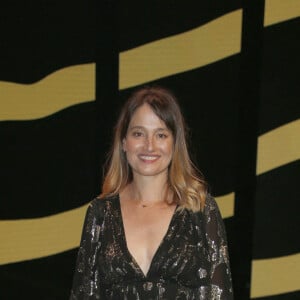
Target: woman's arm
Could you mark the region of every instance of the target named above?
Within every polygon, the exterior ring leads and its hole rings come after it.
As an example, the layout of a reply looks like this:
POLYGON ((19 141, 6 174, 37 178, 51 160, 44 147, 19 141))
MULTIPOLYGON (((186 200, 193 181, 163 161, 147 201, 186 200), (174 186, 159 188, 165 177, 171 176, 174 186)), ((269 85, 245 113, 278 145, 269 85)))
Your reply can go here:
POLYGON ((206 202, 203 214, 204 217, 203 222, 205 238, 207 243, 208 249, 208 258, 210 265, 210 287, 211 299, 216 299, 229 300, 233 299, 232 285, 228 251, 226 234, 224 224, 216 202, 211 196, 208 196, 206 202))
POLYGON ((70 298, 70 300, 84 300, 101 299, 100 290, 100 280, 96 264, 97 255, 100 245, 99 238, 101 231, 102 221, 100 221, 99 206, 97 202, 101 200, 93 200, 89 206, 86 214, 82 234, 81 241, 78 253, 72 288, 70 298))

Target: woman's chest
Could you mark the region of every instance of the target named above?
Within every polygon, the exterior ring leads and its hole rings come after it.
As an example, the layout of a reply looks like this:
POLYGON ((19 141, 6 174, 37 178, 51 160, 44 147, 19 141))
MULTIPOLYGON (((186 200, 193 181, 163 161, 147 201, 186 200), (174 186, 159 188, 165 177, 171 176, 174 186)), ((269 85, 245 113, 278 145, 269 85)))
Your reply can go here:
POLYGON ((162 214, 159 210, 156 214, 150 211, 149 210, 149 214, 141 215, 137 217, 133 218, 128 216, 128 218, 123 217, 124 231, 125 235, 126 245, 130 254, 140 268, 144 274, 147 274, 150 267, 153 259, 160 246, 164 242, 164 238, 169 230, 170 225, 173 213, 173 211, 165 211, 162 214))
MULTIPOLYGON (((107 283, 131 280, 143 280, 153 277, 159 277, 178 282, 184 285, 191 286, 198 285, 200 281, 205 282, 209 272, 207 250, 206 252, 205 242, 199 233, 195 231, 195 227, 190 220, 179 215, 172 219, 167 230, 161 239, 156 241, 157 248, 154 247, 147 262, 148 266, 143 269, 143 261, 138 258, 139 253, 136 251, 136 257, 132 254, 126 242, 125 232, 121 222, 113 222, 102 231, 101 246, 98 257, 98 261, 99 271, 107 283)), ((151 236, 151 229, 148 231, 137 230, 137 239, 132 243, 141 243, 148 233, 151 238, 156 235, 151 236)), ((143 245, 144 249, 152 243, 146 239, 143 245)), ((156 230, 154 226, 152 230, 156 230)))

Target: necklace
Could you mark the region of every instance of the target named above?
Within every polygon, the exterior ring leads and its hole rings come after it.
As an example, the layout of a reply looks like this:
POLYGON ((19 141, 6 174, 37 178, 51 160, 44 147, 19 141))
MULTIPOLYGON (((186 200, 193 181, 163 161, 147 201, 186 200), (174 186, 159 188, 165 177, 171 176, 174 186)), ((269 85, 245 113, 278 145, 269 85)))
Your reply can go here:
POLYGON ((137 205, 144 209, 145 208, 164 208, 170 205, 167 203, 165 202, 167 201, 158 201, 160 202, 152 203, 141 203, 141 202, 137 205))
POLYGON ((150 204, 140 203, 140 205, 139 206, 143 208, 150 208, 156 206, 158 206, 154 203, 155 204, 150 204))

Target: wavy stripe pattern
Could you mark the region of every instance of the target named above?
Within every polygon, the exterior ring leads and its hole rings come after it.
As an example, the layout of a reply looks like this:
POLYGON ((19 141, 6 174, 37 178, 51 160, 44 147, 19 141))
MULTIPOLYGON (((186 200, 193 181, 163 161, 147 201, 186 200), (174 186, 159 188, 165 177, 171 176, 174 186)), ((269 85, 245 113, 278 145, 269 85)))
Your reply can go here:
POLYGON ((242 13, 241 9, 225 15, 198 28, 170 37, 165 38, 133 49, 120 53, 120 67, 119 88, 123 89, 131 87, 167 76, 172 75, 197 68, 227 57, 240 52, 241 27, 242 13))
MULTIPOLYGON (((194 69, 227 57, 240 51, 241 21, 241 9, 216 19, 205 25, 190 31, 160 40, 126 51, 120 53, 119 89, 124 89, 174 74, 194 69)), ((0 89, 4 95, 0 104, 0 120, 27 120, 45 117, 69 106, 95 99, 95 64, 85 64, 62 69, 33 84, 28 85, 5 82, 0 82, 0 89)))
POLYGON ((0 120, 28 120, 45 117, 58 111, 73 105, 90 101, 95 99, 95 64, 84 64, 65 68, 53 73, 36 83, 32 84, 19 84, 7 82, 0 82, 1 97, 0 108, 0 120))
MULTIPOLYGON (((167 76, 198 68, 240 52, 241 22, 241 9, 223 16, 200 27, 190 31, 160 40, 120 53, 120 65, 119 88, 123 89, 141 84, 167 76)), ((39 82, 27 85, 4 82, 0 82, 1 97, 0 108, 0 120, 27 120, 41 118, 73 105, 86 102, 95 99, 95 63, 68 67, 51 74, 39 82)), ((287 0, 283 3, 279 0, 267 0, 265 12, 265 26, 291 19, 296 17, 300 14, 298 0, 287 0)))
MULTIPOLYGON (((119 88, 124 89, 154 80, 198 68, 240 52, 241 20, 241 10, 237 10, 193 30, 157 41, 120 53, 120 67, 119 88)), ((1 97, 0 108, 0 120, 29 120, 44 117, 70 106, 89 101, 95 98, 95 63, 70 67, 62 69, 31 85, 24 85, 4 82, 0 82, 1 97)), ((12 263, 52 255, 78 247, 83 220, 87 205, 79 208, 51 216, 37 219, 0 221, 0 235, 3 241, 0 245, 0 264, 12 263)), ((254 260, 252 266, 253 270, 252 275, 251 298, 274 295, 299 290, 300 266, 300 254, 296 254, 278 258, 254 260)), ((300 159, 300 120, 296 120, 264 134, 258 138, 258 149, 257 176, 286 164, 300 159)), ((264 25, 269 26, 280 22, 298 17, 300 13, 299 0, 266 0, 266 4, 264 25)), ((234 206, 234 192, 217 198, 223 218, 233 216, 234 206)))

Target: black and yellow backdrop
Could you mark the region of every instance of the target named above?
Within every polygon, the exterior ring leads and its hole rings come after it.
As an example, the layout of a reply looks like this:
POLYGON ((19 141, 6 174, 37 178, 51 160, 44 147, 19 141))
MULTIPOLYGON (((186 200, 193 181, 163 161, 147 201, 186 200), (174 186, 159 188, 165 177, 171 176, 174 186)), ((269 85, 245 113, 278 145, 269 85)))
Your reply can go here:
POLYGON ((103 162, 111 139, 112 129, 119 107, 134 88, 147 83, 157 83, 172 89, 179 98, 190 129, 192 157, 209 181, 211 192, 219 203, 228 234, 236 299, 300 299, 299 189, 300 175, 300 95, 299 90, 300 2, 296 0, 163 1, 84 1, 80 0, 24 1, 16 0, 1 4, 0 51, 0 218, 0 299, 68 299, 83 219, 88 202, 100 192, 103 162))

